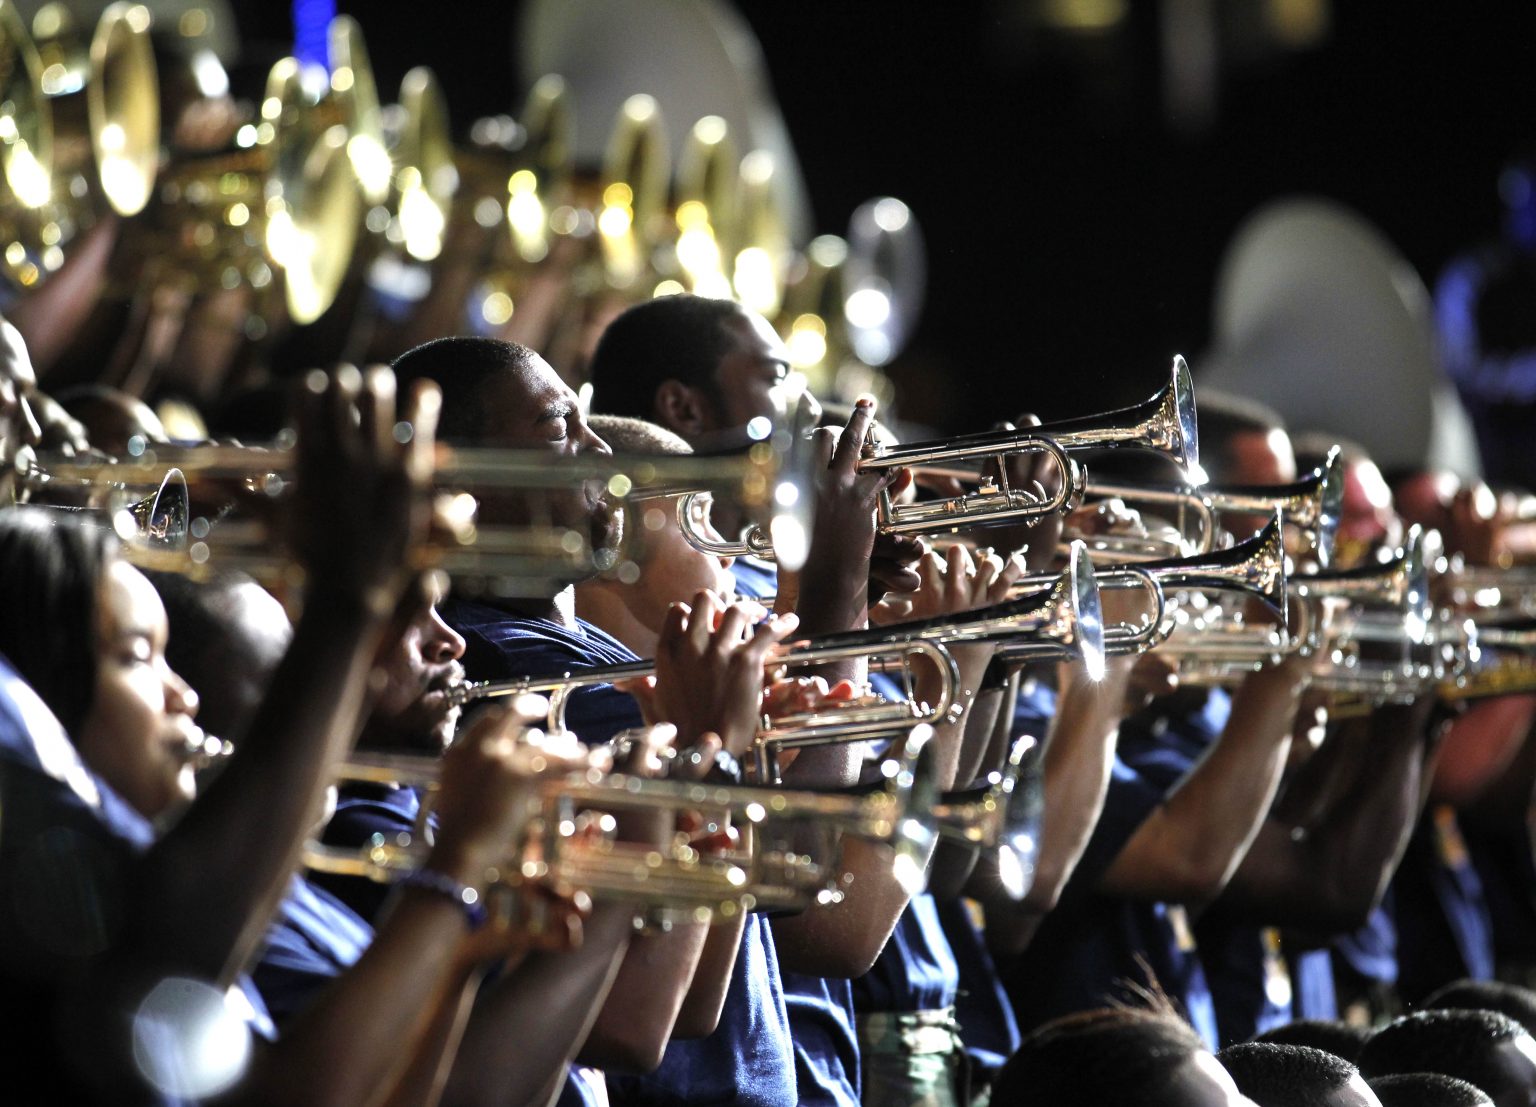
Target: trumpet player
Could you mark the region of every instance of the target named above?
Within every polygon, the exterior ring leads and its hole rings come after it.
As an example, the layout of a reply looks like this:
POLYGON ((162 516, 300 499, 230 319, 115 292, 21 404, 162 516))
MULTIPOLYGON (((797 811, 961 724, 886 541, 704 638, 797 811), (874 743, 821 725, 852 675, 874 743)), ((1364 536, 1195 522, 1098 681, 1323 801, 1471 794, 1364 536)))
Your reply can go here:
MULTIPOLYGON (((1191 914, 1215 899, 1232 877, 1262 825, 1279 783, 1305 678, 1304 666, 1288 661, 1252 674, 1229 700, 1224 693, 1161 699, 1121 726, 1114 765, 1100 821, 1055 910, 1044 918, 1024 954, 1000 968, 1025 1031, 1058 1014, 1104 1005, 1127 980, 1166 990, 1213 1048, 1219 1039, 1209 981, 1197 956, 1191 914)), ((1213 420, 1202 403, 1200 435, 1205 440, 1213 420)), ((1255 441, 1237 442, 1237 450, 1267 444, 1267 426, 1255 441)), ((1280 467, 1289 457, 1271 459, 1280 467)))
MULTIPOLYGON (((195 732, 196 696, 164 662, 165 615, 147 581, 112 556, 103 532, 23 511, 5 518, 3 649, 36 692, 8 680, 6 704, 34 704, 24 715, 8 712, 0 873, 7 903, 27 908, 5 914, 4 968, 10 1028, 4 1062, 10 1087, 47 1089, 70 1102, 163 1102, 221 1094, 226 1102, 352 1103, 398 1093, 402 1102, 430 1102, 433 1070, 405 1072, 428 1030, 420 1019, 458 969, 467 933, 465 905, 425 887, 409 893, 389 927, 333 989, 276 1037, 260 995, 243 971, 279 901, 333 765, 351 741, 373 653, 410 576, 403 568, 427 485, 417 452, 432 444, 431 412, 413 403, 402 412, 414 425, 416 445, 402 448, 385 433, 395 424, 392 381, 375 374, 363 383, 343 377, 308 397, 300 424, 307 485, 297 534, 309 574, 305 611, 244 744, 212 787, 190 802, 184 752, 195 732), (83 895, 76 910, 36 890, 38 872, 71 873, 83 895), (39 870, 39 860, 58 836, 75 843, 39 870), (208 1052, 199 1047, 210 1034, 245 1046, 208 1052), (183 1001, 200 993, 212 998, 200 1011, 183 1001), (48 707, 68 729, 68 737, 50 722, 48 707), (239 1003, 222 998, 232 980, 239 1003)), ((468 885, 519 814, 508 776, 529 776, 478 741, 463 756, 465 806, 446 823, 434 864, 468 885)), ((501 930, 479 952, 496 960, 501 930)))

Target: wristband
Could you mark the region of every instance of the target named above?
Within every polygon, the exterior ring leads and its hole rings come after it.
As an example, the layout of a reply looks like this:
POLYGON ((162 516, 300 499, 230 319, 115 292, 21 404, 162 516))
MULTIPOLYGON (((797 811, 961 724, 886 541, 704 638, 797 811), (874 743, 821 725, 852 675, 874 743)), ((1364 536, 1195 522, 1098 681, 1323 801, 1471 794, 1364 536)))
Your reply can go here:
POLYGON ((439 895, 453 902, 462 912, 471 932, 479 930, 488 920, 488 913, 479 892, 438 871, 428 868, 421 868, 411 872, 398 882, 401 887, 419 889, 439 895))

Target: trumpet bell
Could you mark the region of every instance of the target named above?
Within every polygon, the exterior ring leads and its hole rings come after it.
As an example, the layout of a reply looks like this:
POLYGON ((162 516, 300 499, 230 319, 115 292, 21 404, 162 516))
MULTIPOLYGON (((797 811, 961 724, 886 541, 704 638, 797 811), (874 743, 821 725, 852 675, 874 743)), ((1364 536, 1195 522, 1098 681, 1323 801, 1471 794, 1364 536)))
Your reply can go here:
POLYGON ((136 539, 146 547, 177 551, 186 549, 191 514, 188 487, 184 476, 179 469, 172 468, 168 471, 157 492, 125 509, 133 524, 136 539))
POLYGON ((144 5, 117 2, 108 7, 100 19, 90 47, 91 77, 86 89, 90 138, 100 190, 115 213, 129 217, 143 210, 150 198, 159 167, 161 118, 158 77, 149 32, 152 18, 144 5))
POLYGON ((1069 449, 1136 447, 1162 453, 1190 475, 1192 484, 1204 483, 1204 474, 1199 465, 1198 428, 1193 383, 1188 365, 1182 355, 1174 355, 1169 383, 1143 403, 1099 415, 1053 422, 1033 429, 1037 433, 1053 437, 1069 449))
POLYGON ((452 203, 459 181, 454 159, 446 103, 439 83, 430 68, 415 67, 402 80, 399 102, 404 121, 391 154, 397 166, 395 177, 397 191, 394 216, 405 251, 418 261, 430 262, 440 255, 452 203))

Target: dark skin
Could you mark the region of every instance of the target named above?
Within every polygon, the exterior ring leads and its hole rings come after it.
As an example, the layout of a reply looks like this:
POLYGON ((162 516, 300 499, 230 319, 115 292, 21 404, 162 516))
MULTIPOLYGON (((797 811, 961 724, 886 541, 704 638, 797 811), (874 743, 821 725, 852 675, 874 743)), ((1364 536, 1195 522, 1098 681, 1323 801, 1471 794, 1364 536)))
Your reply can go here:
MULTIPOLYGON (((397 420, 393 378, 386 372, 363 379, 355 371, 317 382, 301 404, 296 552, 307 571, 304 613, 248 738, 207 792, 136 862, 124 886, 133 890, 120 940, 79 990, 78 1015, 87 1025, 99 1019, 94 1038, 108 1048, 122 1037, 121 1004, 150 982, 171 974, 227 982, 255 951, 320 809, 322 792, 358 727, 372 657, 409 580, 406 552, 425 535, 436 392, 428 387, 415 392, 399 413, 417 429, 412 445, 401 447, 388 434, 397 420), (264 828, 253 840, 249 827, 264 828)), ((301 1067, 286 1067, 276 1052, 256 1055, 259 1066, 274 1058, 271 1079, 303 1078, 301 1067)), ((125 1056, 108 1063, 131 1064, 125 1056)))
MULTIPOLYGON (((1409 707, 1387 706, 1375 711, 1369 723, 1346 724, 1316 758, 1317 762, 1290 782, 1282 810, 1267 817, 1216 909, 1246 921, 1333 933, 1361 925, 1381 896, 1407 845, 1431 781, 1440 731, 1427 735, 1433 699, 1424 699, 1409 707)), ((1291 479, 1295 469, 1282 433, 1237 435, 1222 479, 1241 484, 1291 479)))
MULTIPOLYGON (((601 1017, 582 1048, 587 1062, 638 1069, 655 1067, 680 1010, 684 1010, 702 951, 695 928, 678 927, 671 933, 632 944, 632 959, 619 971, 632 981, 625 993, 643 995, 658 1005, 640 1017, 620 1003, 611 1017, 601 1017)), ((586 423, 574 394, 542 359, 534 357, 528 365, 508 368, 475 399, 483 408, 483 426, 492 429, 478 445, 548 449, 554 459, 612 452, 586 423)), ((620 516, 589 488, 541 496, 535 503, 541 517, 588 532, 595 548, 616 543, 620 516)), ((549 594, 518 597, 497 601, 499 606, 518 615, 551 620, 569 628, 575 626, 574 589, 568 585, 549 594)), ((691 711, 686 719, 662 719, 681 723, 678 745, 699 747, 709 754, 721 737, 734 732, 730 721, 738 713, 721 699, 719 718, 691 711)), ((532 515, 527 497, 483 498, 481 516, 492 523, 525 520, 532 515)), ((753 637, 690 657, 694 667, 730 658, 737 649, 763 649, 753 637)), ((723 976, 699 981, 701 993, 717 995, 735 964, 733 956, 710 958, 710 967, 723 976)), ((713 676, 683 677, 688 688, 717 688, 713 676)), ((762 632, 779 638, 790 631, 787 625, 762 632)), ((689 695, 678 698, 696 708, 700 698, 689 695)), ((668 696, 664 678, 658 682, 658 694, 668 696)), ((740 627, 735 623, 724 632, 726 640, 740 627)), ((754 667, 760 684, 761 660, 754 667)))

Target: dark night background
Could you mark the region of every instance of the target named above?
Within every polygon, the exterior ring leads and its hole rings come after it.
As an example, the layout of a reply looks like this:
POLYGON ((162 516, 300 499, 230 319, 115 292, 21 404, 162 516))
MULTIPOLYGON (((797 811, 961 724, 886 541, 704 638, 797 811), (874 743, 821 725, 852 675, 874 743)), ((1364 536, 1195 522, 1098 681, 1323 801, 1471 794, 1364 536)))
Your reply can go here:
MULTIPOLYGON (((1353 207, 1387 235, 1430 283, 1453 253, 1497 232, 1497 172, 1505 157, 1536 135, 1536 4, 1325 2, 1329 27, 1321 38, 1298 48, 1257 41, 1240 26, 1225 26, 1209 125, 1169 110, 1164 93, 1164 1, 1129 0, 1124 21, 1112 33, 1081 37, 1042 25, 1028 0, 790 3, 783 0, 736 0, 762 43, 773 83, 808 180, 818 231, 841 233, 854 206, 872 195, 893 194, 908 202, 923 226, 929 251, 928 303, 914 342, 892 370, 905 409, 949 430, 970 429, 1025 407, 1051 418, 1139 400, 1161 383, 1171 352, 1199 353, 1207 342, 1214 270, 1242 217, 1272 198, 1297 193, 1328 195, 1353 207)), ((454 127, 462 133, 475 116, 515 110, 531 77, 511 69, 516 3, 355 0, 338 4, 362 23, 383 93, 413 64, 432 65, 446 85, 454 127)), ((245 40, 285 38, 288 4, 235 4, 245 40)), ((1220 26, 1261 5, 1205 0, 1220 26)))

